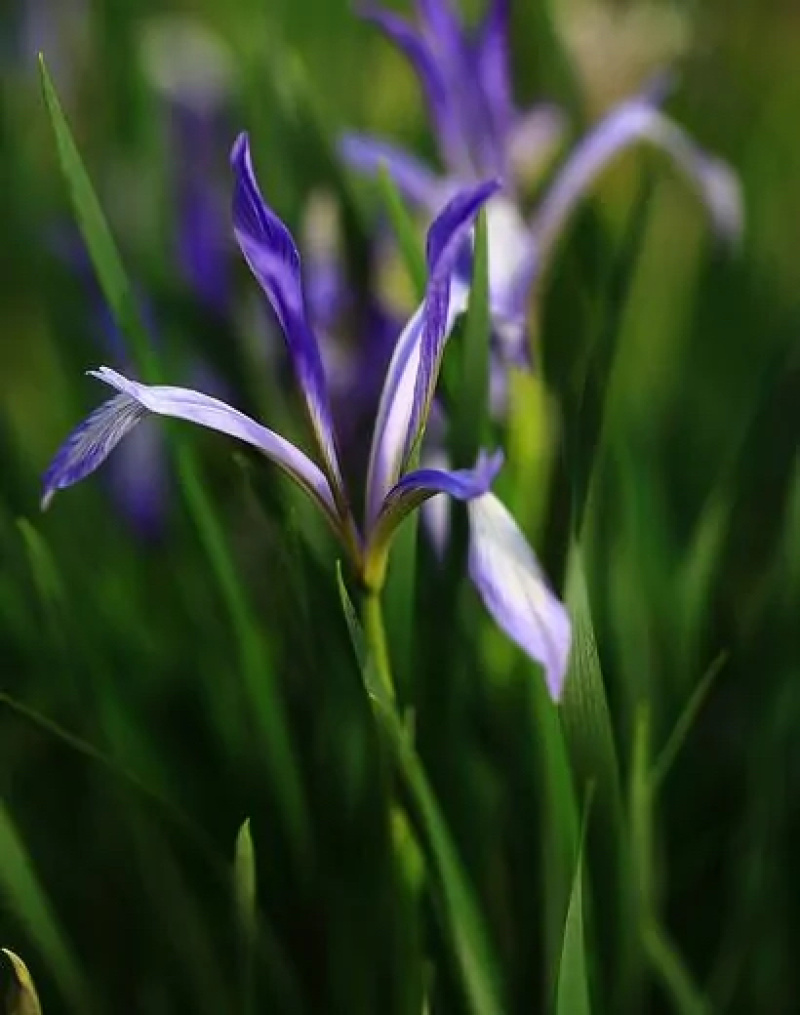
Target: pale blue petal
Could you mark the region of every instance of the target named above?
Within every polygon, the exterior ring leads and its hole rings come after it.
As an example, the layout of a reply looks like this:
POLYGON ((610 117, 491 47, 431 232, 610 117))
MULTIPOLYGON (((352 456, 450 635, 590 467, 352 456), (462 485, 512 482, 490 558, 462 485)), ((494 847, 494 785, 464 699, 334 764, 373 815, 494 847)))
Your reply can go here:
POLYGON ((735 241, 743 230, 743 211, 739 181, 729 167, 700 149, 687 133, 653 105, 652 89, 648 94, 622 103, 598 123, 575 148, 548 191, 532 219, 532 228, 542 256, 547 256, 561 233, 570 214, 591 189, 598 177, 614 158, 633 144, 644 141, 665 152, 698 191, 710 215, 714 229, 724 240, 735 241))
POLYGON ((300 257, 290 231, 264 200, 255 177, 247 134, 241 134, 236 142, 230 157, 236 180, 233 200, 234 232, 248 264, 264 290, 280 322, 326 469, 337 494, 343 499, 343 486, 336 448, 328 390, 318 343, 307 318, 300 257))
POLYGON ((571 643, 571 625, 566 609, 550 589, 533 552, 510 513, 495 495, 488 493, 468 503, 470 527, 469 570, 471 579, 479 592, 487 609, 501 629, 543 668, 547 686, 553 700, 558 701, 563 690, 571 643))
POLYGON ((425 164, 411 155, 380 139, 348 132, 340 139, 339 150, 345 162, 357 171, 369 175, 376 175, 384 165, 401 194, 413 205, 433 211, 440 209, 449 189, 449 185, 439 177, 425 164))
POLYGON ((56 490, 69 486, 93 472, 107 457, 119 442, 148 412, 191 422, 236 438, 256 448, 281 468, 309 493, 336 525, 338 516, 328 480, 319 467, 289 441, 218 399, 190 389, 158 385, 150 386, 129 379, 106 366, 89 373, 122 393, 94 412, 68 439, 45 476, 45 506, 56 490))

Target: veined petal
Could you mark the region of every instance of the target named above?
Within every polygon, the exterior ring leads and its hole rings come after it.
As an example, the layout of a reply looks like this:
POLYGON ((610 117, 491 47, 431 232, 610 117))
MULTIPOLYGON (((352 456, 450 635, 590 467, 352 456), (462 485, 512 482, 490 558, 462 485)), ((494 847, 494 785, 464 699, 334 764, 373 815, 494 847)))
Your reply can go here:
POLYGON ((123 393, 115 396, 96 409, 77 427, 72 431, 60 448, 43 477, 42 509, 46 509, 57 491, 75 484, 96 470, 125 436, 145 417, 147 411, 133 397, 123 393))
POLYGON ((471 578, 488 610, 502 630, 543 668, 548 689, 553 700, 558 701, 563 689, 571 642, 571 625, 566 609, 549 588, 534 554, 512 516, 499 499, 489 492, 468 504, 470 525, 469 570, 471 578))
POLYGON ((497 183, 490 183, 460 194, 448 205, 429 230, 428 247, 429 283, 425 301, 415 313, 398 339, 387 372, 375 422, 367 480, 367 523, 371 524, 376 520, 384 499, 398 478, 424 424, 435 384, 442 347, 457 315, 465 310, 467 290, 461 285, 451 300, 450 279, 459 249, 481 204, 497 189, 497 183), (427 343, 428 364, 423 367, 423 348, 427 343))
POLYGON ((402 195, 414 205, 434 211, 440 207, 448 185, 421 161, 385 141, 354 133, 346 133, 339 142, 339 151, 344 160, 356 171, 369 175, 376 175, 384 164, 402 195))
POLYGON ((307 320, 303 288, 300 256, 289 230, 264 201, 254 174, 247 134, 241 134, 234 145, 231 160, 236 179, 233 202, 234 230, 241 249, 251 269, 264 290, 280 322, 326 468, 336 496, 342 496, 343 487, 335 444, 328 390, 317 340, 307 320))
POLYGON ((368 538, 367 558, 373 553, 382 554, 386 549, 393 533, 406 516, 434 496, 444 494, 461 501, 469 501, 481 497, 489 490, 503 463, 503 453, 499 450, 490 455, 482 451, 473 469, 452 470, 433 468, 422 468, 406 474, 395 485, 385 499, 375 526, 368 538))
POLYGON ((429 277, 424 307, 422 341, 419 369, 416 379, 413 402, 405 444, 404 459, 406 463, 417 446, 424 429, 437 381, 445 344, 451 325, 451 292, 451 281, 457 261, 480 209, 500 187, 499 181, 487 181, 455 195, 429 228, 427 239, 427 260, 429 277))
POLYGON ((441 144, 446 161, 451 169, 470 172, 470 156, 461 131, 457 114, 452 105, 452 96, 438 59, 427 40, 405 20, 390 12, 376 7, 369 6, 361 10, 362 16, 377 26, 403 53, 411 64, 421 82, 435 127, 437 138, 441 144))
POLYGON ((635 142, 646 141, 667 153, 697 189, 710 214, 714 228, 725 240, 733 241, 741 234, 743 223, 742 203, 738 179, 725 164, 702 151, 682 129, 654 106, 652 93, 622 103, 599 122, 575 148, 547 193, 532 220, 533 233, 545 257, 550 252, 568 217, 612 159, 635 142))
POLYGON ((48 503, 55 491, 72 485, 98 468, 125 435, 148 413, 180 419, 232 436, 256 448, 288 474, 316 500, 335 526, 338 516, 328 480, 316 464, 287 440, 220 400, 193 390, 177 387, 141 384, 103 366, 91 374, 121 392, 88 417, 68 438, 45 476, 44 506, 48 503))

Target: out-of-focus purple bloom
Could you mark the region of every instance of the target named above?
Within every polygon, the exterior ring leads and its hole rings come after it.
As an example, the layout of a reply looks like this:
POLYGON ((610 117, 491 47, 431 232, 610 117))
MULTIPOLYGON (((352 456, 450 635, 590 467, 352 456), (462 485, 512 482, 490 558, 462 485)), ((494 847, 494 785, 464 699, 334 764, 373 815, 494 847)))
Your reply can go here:
POLYGON ((232 56, 220 38, 195 19, 171 15, 150 20, 142 34, 142 58, 149 82, 163 103, 172 201, 176 216, 175 238, 177 262, 189 287, 202 305, 222 316, 229 310, 231 257, 232 253, 226 189, 219 156, 232 132, 229 123, 235 79, 232 56))
POLYGON ((349 133, 340 142, 345 160, 358 171, 372 174, 385 164, 405 198, 430 212, 456 189, 487 173, 503 175, 505 188, 487 208, 490 258, 490 288, 497 351, 512 361, 524 361, 526 345, 524 318, 533 285, 542 273, 572 212, 615 158, 637 142, 646 142, 665 153, 694 187, 708 211, 715 231, 728 242, 736 239, 742 231, 742 206, 738 182, 726 164, 702 151, 688 135, 658 108, 664 89, 652 87, 622 103, 598 122, 568 155, 527 221, 516 199, 518 179, 524 177, 526 162, 541 160, 544 152, 551 153, 564 137, 565 119, 559 110, 545 103, 519 114, 511 99, 508 40, 509 0, 490 0, 484 19, 474 34, 469 34, 456 17, 448 0, 417 0, 418 27, 381 9, 369 8, 365 15, 406 55, 418 75, 427 100, 444 170, 442 175, 383 140, 349 133))
MULTIPOLYGON (((413 467, 419 445, 425 430, 445 344, 456 317, 465 307, 451 280, 458 255, 480 208, 498 188, 496 182, 480 183, 456 194, 436 218, 429 231, 427 249, 428 280, 425 298, 399 337, 387 373, 374 427, 367 479, 365 515, 360 525, 355 518, 341 471, 326 379, 317 339, 308 320, 300 257, 289 230, 264 201, 253 172, 247 136, 242 135, 234 147, 234 231, 243 253, 280 322, 310 422, 319 463, 284 438, 220 400, 191 389, 140 384, 105 366, 91 373, 118 392, 85 420, 67 439, 44 476, 44 506, 56 492, 86 477, 101 465, 118 443, 150 413, 182 419, 230 435, 255 447, 292 477, 315 501, 342 542, 367 588, 379 589, 383 583, 391 538, 402 519, 437 493, 467 501, 485 496, 501 465, 503 456, 481 454, 473 469, 453 470, 413 467)), ((472 577, 491 611, 509 633, 545 667, 547 682, 554 694, 561 688, 569 643, 569 628, 559 604, 548 592, 528 599, 536 614, 527 620, 536 628, 542 623, 559 647, 554 652, 546 638, 536 641, 525 631, 524 606, 519 597, 503 600, 496 590, 508 561, 491 562, 497 534, 490 526, 476 525, 472 577)), ((535 568, 525 579, 538 586, 542 579, 535 568)), ((518 561, 523 572, 533 558, 518 561)))

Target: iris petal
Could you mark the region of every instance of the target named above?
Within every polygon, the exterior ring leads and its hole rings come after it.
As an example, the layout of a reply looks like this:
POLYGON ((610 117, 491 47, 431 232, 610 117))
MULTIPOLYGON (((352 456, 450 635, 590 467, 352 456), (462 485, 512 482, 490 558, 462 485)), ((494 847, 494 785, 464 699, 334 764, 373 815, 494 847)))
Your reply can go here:
POLYGON ((397 480, 423 428, 435 385, 444 342, 457 316, 466 307, 466 288, 459 286, 451 299, 450 283, 458 253, 480 207, 497 188, 497 183, 489 183, 458 194, 446 207, 431 227, 428 236, 429 282, 425 300, 415 313, 398 339, 387 373, 379 405, 373 436, 367 482, 367 523, 372 524, 379 514, 383 499, 397 480))
POLYGON ((501 629, 535 661, 543 667, 546 683, 552 699, 558 702, 563 689, 571 642, 571 625, 566 609, 549 588, 534 554, 513 518, 499 499, 489 492, 468 504, 470 524, 469 568, 470 576, 486 607, 501 629))
POLYGON ((68 438, 45 475, 43 506, 47 505, 55 492, 76 483, 97 469, 126 434, 149 413, 185 420, 234 437, 256 448, 288 474, 315 499, 336 526, 337 514, 329 483, 322 471, 305 454, 284 438, 220 400, 193 390, 179 387, 145 385, 129 379, 106 366, 90 374, 121 392, 88 417, 68 438))
POLYGON ((343 488, 335 443, 329 397, 322 361, 317 341, 307 319, 303 289, 300 256, 290 233, 285 225, 264 201, 254 174, 247 134, 241 134, 234 146, 231 157, 236 180, 233 200, 234 230, 241 249, 251 269, 264 290, 280 322, 326 468, 337 496, 343 488))
POLYGON ((387 142, 359 134, 347 133, 340 140, 339 151, 345 161, 356 171, 374 176, 384 165, 403 196, 413 205, 434 211, 440 208, 449 185, 428 168, 424 163, 387 142))
POLYGON ((698 191, 711 217, 714 229, 724 240, 735 241, 743 229, 742 200, 738 181, 727 165, 704 152, 682 129, 655 106, 652 94, 648 94, 623 102, 597 124, 575 148, 558 174, 533 217, 532 226, 535 237, 543 253, 549 253, 570 214, 612 160, 634 143, 645 141, 666 153, 698 191))

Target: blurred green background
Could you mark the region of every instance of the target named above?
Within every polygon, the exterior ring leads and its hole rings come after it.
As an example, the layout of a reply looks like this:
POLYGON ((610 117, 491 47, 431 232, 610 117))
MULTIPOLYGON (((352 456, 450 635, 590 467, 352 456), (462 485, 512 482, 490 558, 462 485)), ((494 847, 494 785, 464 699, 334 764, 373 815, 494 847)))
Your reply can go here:
MULTIPOLYGON (((206 362, 236 404, 276 423, 292 413, 292 392, 242 266, 233 273, 236 313, 222 316, 199 301, 176 264, 178 165, 170 148, 170 95, 179 82, 204 81, 213 64, 226 91, 218 147, 203 165, 228 201, 227 151, 240 128, 252 132, 264 193, 300 236, 310 195, 343 186, 329 143, 343 128, 371 129, 426 154, 434 151, 417 85, 404 63, 342 0, 147 1, 143 0, 6 0, 1 17, 0 312, 0 941, 27 959, 47 1012, 242 1012, 243 947, 230 887, 235 838, 249 816, 259 872, 253 1011, 359 1013, 468 1010, 427 885, 430 876, 405 812, 387 788, 390 773, 357 672, 335 585, 336 549, 315 531, 281 479, 220 438, 169 427, 168 512, 158 531, 139 532, 120 515, 100 474, 39 513, 40 477, 62 438, 101 398, 85 370, 107 360, 96 294, 63 251, 71 214, 39 85, 35 51, 43 48, 84 159, 155 331, 158 354, 177 384, 206 362), (213 510, 213 534, 197 525, 183 464, 189 447, 213 510), (187 24, 214 34, 211 54, 198 45, 187 24)), ((545 373, 521 384, 511 431, 512 478, 502 490, 541 548, 559 526, 558 500, 545 485, 558 435, 542 408, 545 382, 563 406, 594 342, 615 346, 603 383, 605 409, 587 516, 584 561, 622 788, 621 839, 590 827, 585 912, 593 1012, 797 1012, 800 995, 800 881, 793 865, 800 840, 800 458, 800 272, 797 247, 800 230, 800 10, 788 0, 515 1, 512 46, 519 101, 547 98, 568 108, 576 131, 665 65, 679 70, 670 114, 740 173, 746 202, 746 237, 734 257, 717 250, 694 197, 653 155, 630 154, 607 176, 565 242, 537 309, 545 373), (663 781, 642 805, 637 750, 657 759, 710 668, 718 668, 663 781), (612 301, 607 275, 638 208, 636 246, 612 301)), ((576 854, 575 817, 583 808, 582 765, 531 664, 502 639, 470 595, 445 583, 423 547, 408 701, 413 702, 417 745, 476 895, 498 967, 505 1012, 550 1011, 576 854)), ((604 815, 602 773, 592 809, 604 815)), ((351 182, 366 206, 370 188, 351 182)))

